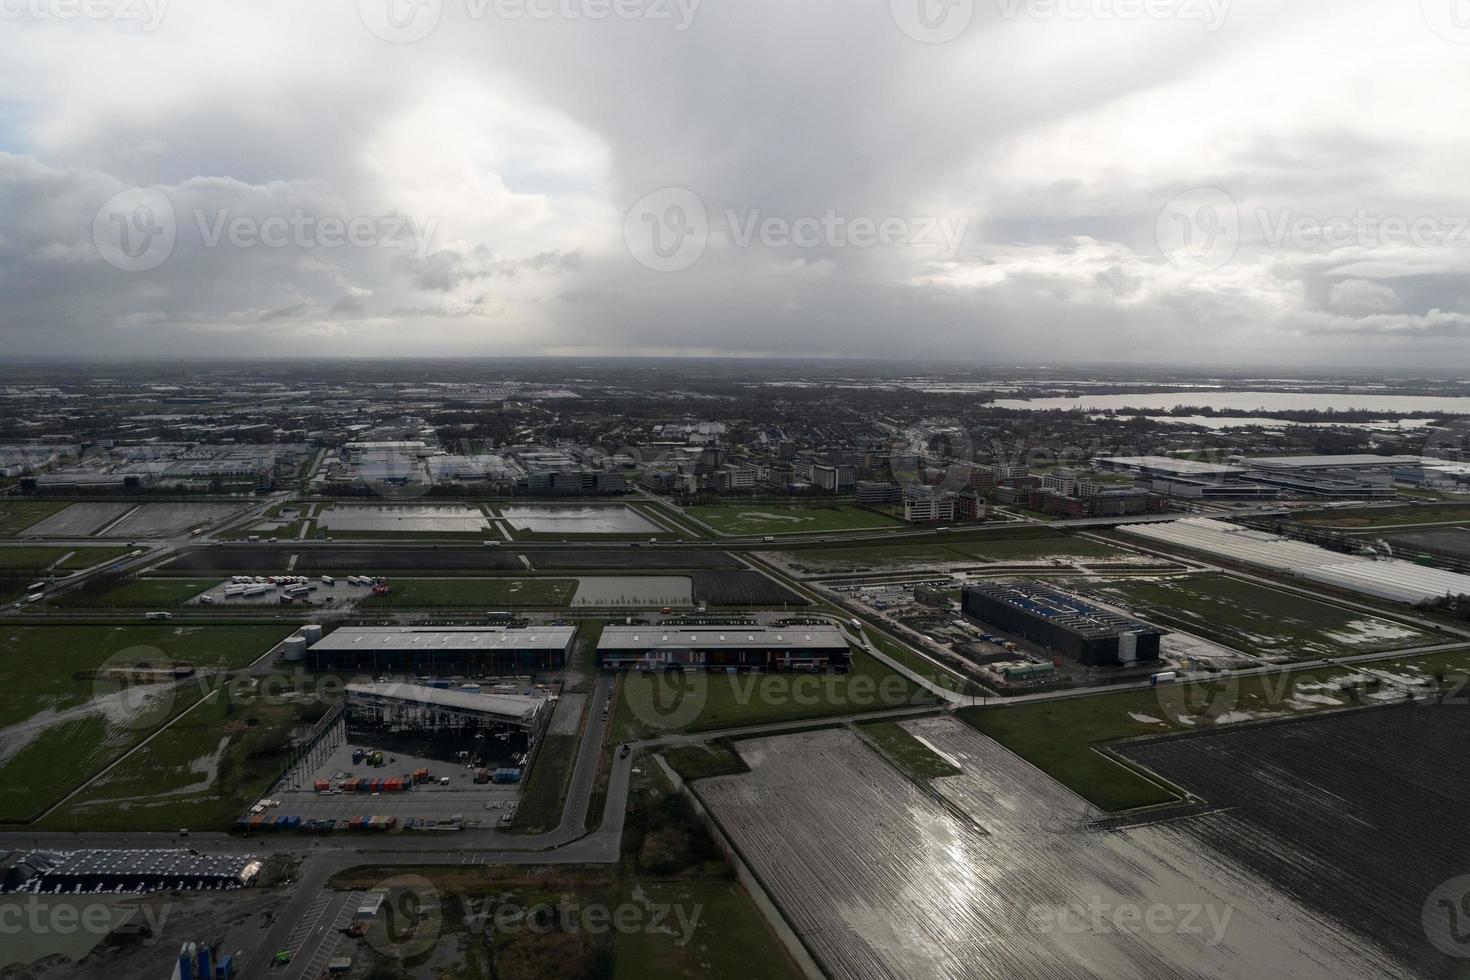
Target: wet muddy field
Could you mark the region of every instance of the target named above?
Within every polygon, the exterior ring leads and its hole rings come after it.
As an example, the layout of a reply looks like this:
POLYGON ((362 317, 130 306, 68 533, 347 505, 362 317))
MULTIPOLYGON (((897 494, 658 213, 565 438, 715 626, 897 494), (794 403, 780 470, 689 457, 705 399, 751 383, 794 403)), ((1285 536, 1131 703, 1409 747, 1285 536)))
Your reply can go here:
MULTIPOLYGON (((1189 846, 1222 854, 1332 919, 1351 924, 1403 961, 1408 974, 1432 977, 1464 977, 1470 960, 1470 932, 1460 941, 1449 937, 1450 953, 1430 942, 1425 923, 1448 928, 1452 911, 1438 904, 1437 890, 1459 875, 1470 874, 1470 845, 1462 821, 1470 802, 1470 704, 1394 706, 1154 740, 1123 747, 1124 754, 1208 801, 1219 812, 1171 824, 1168 833, 1189 846)), ((1438 895, 1457 903, 1463 895, 1438 895)))
POLYGON ((701 781, 698 791, 829 975, 859 978, 1063 978, 1124 977, 1160 980, 1188 977, 1398 978, 1403 971, 1369 943, 1287 895, 1263 877, 1180 832, 1146 827, 1103 830, 1092 807, 984 736, 949 717, 907 722, 904 727, 962 769, 961 774, 918 783, 902 773, 847 729, 736 742, 752 772, 701 781))

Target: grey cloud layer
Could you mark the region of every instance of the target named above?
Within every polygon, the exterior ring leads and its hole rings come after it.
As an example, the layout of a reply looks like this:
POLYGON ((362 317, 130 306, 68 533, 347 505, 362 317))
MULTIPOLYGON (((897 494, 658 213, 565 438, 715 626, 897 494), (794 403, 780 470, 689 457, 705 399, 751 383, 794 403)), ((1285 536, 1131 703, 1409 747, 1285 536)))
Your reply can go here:
MULTIPOLYGON (((593 6, 564 2, 553 17, 508 19, 465 0, 443 0, 437 29, 415 43, 387 42, 366 29, 356 0, 315 3, 169 3, 153 30, 122 20, 6 17, 0 32, 0 331, 16 354, 357 354, 702 351, 1066 360, 1107 359, 1439 363, 1463 350, 1470 322, 1470 199, 1465 190, 1470 47, 1451 43, 1413 3, 1236 0, 1216 31, 1184 17, 1118 20, 1105 4, 1075 3, 1076 17, 1045 17, 1037 4, 977 0, 969 27, 948 43, 926 44, 901 30, 887 0, 705 0, 653 16, 589 18, 593 6), (109 198, 133 187, 157 188, 171 205, 177 241, 155 269, 121 272, 94 248, 94 219, 109 198), (708 229, 695 262, 674 272, 646 269, 625 242, 628 208, 660 187, 695 191, 708 229), (1221 219, 1231 228, 1229 260, 1209 269, 1161 254, 1160 213, 1193 187, 1224 190, 1231 211, 1184 230, 1204 254, 1221 219), (864 222, 906 228, 908 239, 875 245, 851 233, 864 222), (941 249, 915 232, 933 221, 964 230, 954 249, 941 249)), ((142 235, 150 226, 131 211, 101 228, 142 235)), ((660 211, 649 233, 684 227, 660 211)))

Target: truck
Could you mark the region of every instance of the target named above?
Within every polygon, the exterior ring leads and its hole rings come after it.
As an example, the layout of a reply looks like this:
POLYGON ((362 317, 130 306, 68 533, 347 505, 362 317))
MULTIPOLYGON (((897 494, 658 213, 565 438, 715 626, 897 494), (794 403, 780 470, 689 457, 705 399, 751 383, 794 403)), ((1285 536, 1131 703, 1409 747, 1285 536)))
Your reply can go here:
POLYGON ((1158 686, 1162 684, 1172 683, 1178 679, 1178 673, 1175 671, 1165 671, 1151 675, 1151 686, 1158 686))
POLYGON ((150 620, 169 620, 173 618, 173 613, 164 611, 153 611, 145 613, 145 619, 150 620))

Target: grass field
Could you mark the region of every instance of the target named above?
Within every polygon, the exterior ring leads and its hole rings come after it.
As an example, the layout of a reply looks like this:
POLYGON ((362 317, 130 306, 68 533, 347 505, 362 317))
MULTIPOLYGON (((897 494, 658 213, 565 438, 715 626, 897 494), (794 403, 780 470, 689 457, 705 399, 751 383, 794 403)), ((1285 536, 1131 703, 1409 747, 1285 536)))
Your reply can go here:
POLYGON ((645 980, 652 977, 698 980, 709 977, 736 980, 797 980, 802 975, 786 955, 742 885, 732 880, 691 879, 664 881, 643 879, 625 882, 622 900, 650 907, 664 906, 687 911, 699 908, 701 925, 681 935, 676 921, 671 928, 618 934, 614 943, 614 980, 645 980))
POLYGON ((294 702, 238 703, 223 692, 213 693, 157 736, 39 825, 60 831, 78 826, 93 830, 130 831, 171 831, 184 826, 196 830, 227 830, 247 805, 271 786, 283 763, 290 730, 297 724, 302 705, 294 702))
MULTIPOLYGON (((1379 678, 1343 667, 1329 668, 1240 677, 1004 707, 961 708, 957 716, 1013 751, 1104 810, 1112 812, 1172 802, 1177 794, 1098 750, 1117 740, 1200 729, 1215 725, 1305 714, 1323 709, 1373 704, 1390 695, 1379 678)), ((1470 660, 1470 655, 1462 653, 1436 662, 1446 666, 1470 660)))
POLYGON ((699 519, 723 534, 739 536, 799 534, 874 529, 898 526, 902 523, 894 518, 850 505, 804 506, 753 503, 748 505, 727 504, 694 506, 687 509, 688 516, 699 519))
POLYGON ((849 674, 774 673, 722 674, 691 671, 679 674, 629 672, 619 679, 612 730, 613 741, 630 741, 675 731, 705 731, 783 721, 831 717, 924 703, 930 695, 864 652, 854 651, 849 674))
POLYGON ((130 703, 143 709, 139 715, 102 699, 118 695, 118 683, 94 679, 98 666, 166 666, 183 662, 202 667, 239 667, 251 663, 292 630, 285 626, 233 626, 187 627, 132 625, 128 626, 25 626, 0 628, 0 777, 7 791, 0 795, 0 821, 24 821, 32 818, 194 703, 202 695, 203 679, 192 679, 179 686, 161 685, 135 693, 130 703))
POLYGON ((60 511, 69 505, 66 501, 7 501, 0 504, 0 537, 12 537, 34 524, 60 511))
POLYGON ((57 605, 125 609, 170 609, 180 606, 186 601, 219 584, 220 579, 140 578, 128 582, 99 599, 94 599, 78 593, 68 593, 55 600, 57 605))
POLYGON ((494 578, 488 579, 454 578, 433 579, 392 577, 390 581, 391 593, 385 597, 364 596, 358 607, 367 610, 377 607, 479 607, 487 608, 541 606, 566 606, 577 588, 576 580, 545 578, 494 578))
POLYGON ((1031 536, 959 539, 953 542, 906 545, 878 545, 795 550, 782 553, 782 557, 799 566, 823 573, 860 572, 897 568, 960 564, 978 564, 1043 561, 1054 558, 1077 558, 1087 560, 1114 560, 1126 557, 1129 553, 1101 542, 1054 532, 1031 536))
POLYGON ((862 736, 873 745, 899 769, 917 781, 926 782, 931 779, 961 774, 961 770, 942 758, 898 723, 882 722, 858 726, 862 736))
POLYGON ((549 734, 544 737, 522 795, 511 829, 516 833, 537 834, 552 830, 559 825, 568 784, 574 767, 580 741, 580 734, 549 734))
POLYGON ((1152 581, 1116 581, 1103 590, 1120 597, 1134 612, 1167 626, 1174 626, 1249 653, 1289 659, 1313 659, 1325 656, 1391 651, 1441 642, 1444 637, 1379 617, 1222 575, 1210 575, 1152 581))
POLYGON ((115 625, 0 626, 0 728, 17 724, 43 711, 60 711, 84 704, 92 698, 94 685, 88 673, 114 657, 131 665, 145 662, 155 664, 178 663, 206 667, 238 668, 250 664, 295 629, 286 625, 185 626, 132 624, 115 625))
POLYGON ((709 742, 671 746, 663 750, 664 757, 668 763, 686 782, 714 776, 748 772, 749 768, 740 757, 729 741, 715 740, 709 742))
POLYGON ((1443 523, 1470 523, 1470 505, 1429 506, 1382 508, 1363 510, 1349 510, 1302 515, 1297 519, 1302 523, 1317 527, 1335 528, 1344 530, 1386 528, 1403 525, 1443 523))
MULTIPOLYGON (((627 862, 613 866, 482 865, 470 868, 418 867, 362 867, 337 875, 330 884, 335 888, 365 890, 406 877, 427 880, 439 899, 433 943, 402 963, 376 953, 374 943, 356 943, 354 956, 372 980, 388 980, 431 975, 442 980, 537 980, 548 976, 566 980, 645 980, 651 976, 673 980, 798 980, 801 976, 742 886, 720 870, 691 869, 676 876, 660 877, 640 873, 627 862)), ((412 940, 410 932, 396 938, 412 940)))
POLYGON ((54 571, 69 571, 87 568, 128 554, 132 549, 125 548, 95 547, 74 548, 49 546, 34 546, 30 547, 0 547, 0 570, 21 569, 43 570, 54 567, 54 571))

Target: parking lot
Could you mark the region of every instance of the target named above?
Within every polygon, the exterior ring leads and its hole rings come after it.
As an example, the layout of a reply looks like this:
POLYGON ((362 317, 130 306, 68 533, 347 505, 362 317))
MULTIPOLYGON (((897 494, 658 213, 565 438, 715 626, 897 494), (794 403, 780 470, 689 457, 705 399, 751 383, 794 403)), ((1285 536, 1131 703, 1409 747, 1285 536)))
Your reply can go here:
POLYGON ((475 783, 477 767, 409 754, 384 751, 385 764, 379 767, 353 761, 354 750, 365 746, 350 735, 315 767, 300 766, 268 793, 266 798, 280 802, 263 812, 273 816, 301 816, 303 820, 328 819, 343 821, 362 816, 393 816, 401 828, 414 819, 447 824, 453 817, 462 817, 466 824, 477 821, 493 827, 499 818, 513 809, 520 796, 519 784, 475 783), (429 769, 430 780, 399 792, 344 792, 337 789, 342 780, 352 778, 384 779, 402 777, 420 769, 429 769), (331 792, 317 792, 313 786, 317 779, 330 780, 331 792))

